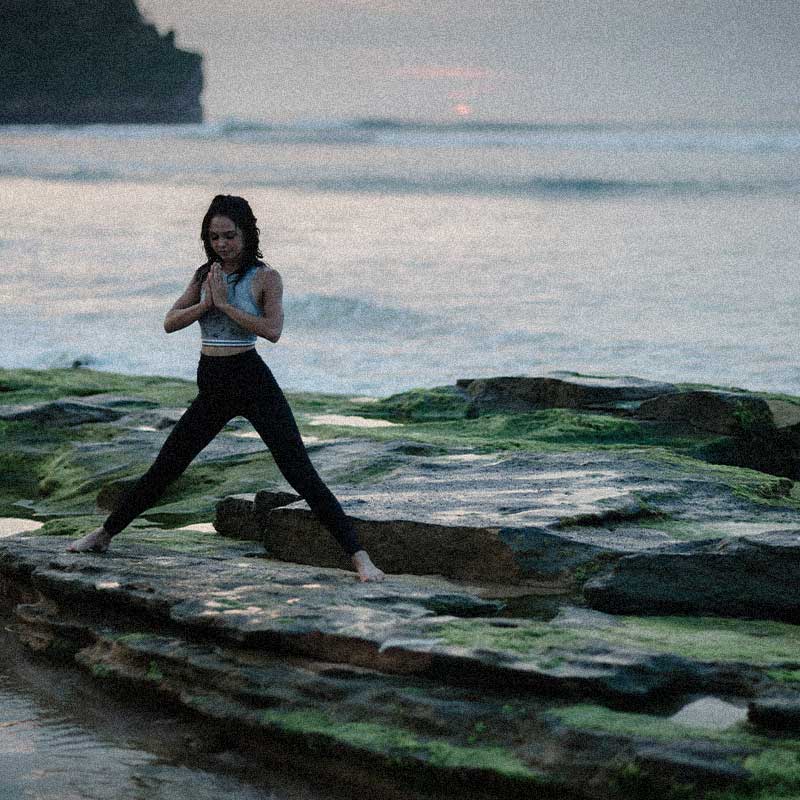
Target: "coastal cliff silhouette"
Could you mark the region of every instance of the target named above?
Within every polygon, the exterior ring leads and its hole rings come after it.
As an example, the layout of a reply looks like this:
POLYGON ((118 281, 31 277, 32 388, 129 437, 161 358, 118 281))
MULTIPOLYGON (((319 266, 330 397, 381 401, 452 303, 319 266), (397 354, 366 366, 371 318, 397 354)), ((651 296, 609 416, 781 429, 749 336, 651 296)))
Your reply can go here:
POLYGON ((200 96, 203 86, 202 55, 176 48, 172 30, 163 35, 143 19, 133 0, 0 0, 3 22, 0 28, 0 88, 4 101, 0 108, 0 124, 173 123, 202 122, 203 116, 200 96))

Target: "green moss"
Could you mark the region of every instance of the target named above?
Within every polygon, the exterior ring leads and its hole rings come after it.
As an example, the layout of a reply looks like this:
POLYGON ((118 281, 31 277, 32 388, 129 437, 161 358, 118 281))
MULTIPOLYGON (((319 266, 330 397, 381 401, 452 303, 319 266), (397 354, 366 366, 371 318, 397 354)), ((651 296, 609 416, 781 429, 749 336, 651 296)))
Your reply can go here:
POLYGON ((800 753, 796 750, 790 752, 783 750, 768 750, 749 757, 745 760, 744 767, 751 772, 754 782, 762 786, 786 789, 800 790, 800 753))
POLYGON ((744 787, 725 790, 719 790, 707 792, 702 795, 703 800, 798 800, 799 794, 794 788, 787 791, 782 791, 779 789, 759 789, 747 783, 744 787))
POLYGON ((758 751, 741 759, 741 766, 750 773, 749 779, 732 789, 691 794, 690 797, 704 797, 708 800, 740 800, 747 798, 758 800, 796 799, 800 794, 800 740, 777 740, 749 732, 745 723, 722 732, 677 724, 665 718, 650 715, 613 711, 603 707, 589 704, 551 710, 547 714, 568 728, 667 742, 686 740, 708 740, 758 751))
MULTIPOLYGON (((644 447, 672 448, 680 452, 702 451, 705 445, 715 438, 701 434, 689 434, 678 436, 666 426, 655 426, 613 416, 562 409, 548 409, 543 411, 521 414, 498 414, 482 416, 476 419, 463 419, 405 423, 402 432, 403 438, 422 442, 444 449, 471 447, 480 452, 494 452, 523 450, 537 452, 556 452, 568 450, 599 449, 640 449, 644 447)), ((397 438, 397 430, 392 428, 347 428, 345 434, 377 441, 390 441, 397 438)), ((313 434, 321 438, 334 438, 344 435, 345 429, 334 426, 313 426, 313 434)))
POLYGON ((470 744, 474 744, 478 742, 484 735, 486 733, 487 727, 485 723, 480 721, 475 723, 473 727, 472 732, 468 737, 468 741, 470 744))
POLYGON ((382 479, 405 463, 404 459, 389 455, 374 459, 364 460, 363 465, 355 464, 350 464, 344 470, 330 474, 330 480, 346 482, 351 485, 373 483, 382 479))
MULTIPOLYGON (((677 541, 693 541, 730 536, 729 531, 724 528, 724 523, 675 519, 667 516, 649 519, 644 526, 648 529, 664 532, 677 541)), ((624 531, 626 526, 619 526, 616 530, 624 531)))
MULTIPOLYGON (((732 662, 744 662, 762 666, 783 662, 796 663, 800 660, 800 627, 789 624, 756 620, 744 620, 709 617, 624 617, 622 639, 652 651, 676 653, 690 658, 707 661, 732 662)), ((613 628, 609 630, 613 635, 617 629, 613 628)))
POLYGON ((478 649, 507 651, 528 655, 534 655, 556 645, 579 641, 579 635, 573 635, 572 630, 554 628, 548 624, 530 623, 523 623, 516 627, 496 626, 483 620, 459 620, 444 624, 431 629, 432 634, 437 638, 443 638, 448 645, 478 649))
POLYGON ((469 402, 462 392, 453 386, 443 386, 427 389, 415 389, 382 399, 375 403, 363 404, 355 410, 364 417, 379 418, 399 422, 426 422, 444 420, 460 420, 464 418, 469 402))
POLYGON ((785 747, 781 747, 781 742, 776 742, 774 746, 747 757, 743 765, 752 775, 745 785, 725 790, 711 792, 706 795, 707 800, 796 800, 800 795, 800 742, 787 742, 785 747))
POLYGON ((541 411, 521 414, 499 414, 483 416, 475 419, 456 421, 425 426, 424 430, 437 435, 448 435, 456 443, 470 443, 497 446, 502 449, 539 448, 555 445, 585 446, 589 444, 613 444, 630 443, 641 444, 646 438, 644 431, 639 423, 610 416, 562 409, 549 409, 541 411))
POLYGON ((674 778, 670 779, 670 783, 665 783, 663 777, 649 772, 635 763, 628 762, 620 765, 611 765, 608 780, 610 792, 609 796, 624 798, 628 800, 681 800, 698 800, 701 796, 705 796, 696 785, 683 782, 673 782, 674 778))
POLYGON ((42 464, 39 473, 39 495, 43 497, 51 497, 55 500, 68 498, 81 491, 87 482, 88 472, 85 468, 75 464, 70 458, 70 448, 66 448, 59 451, 42 464))
MULTIPOLYGON (((49 457, 35 462, 37 483, 34 489, 29 480, 25 487, 28 491, 18 491, 13 498, 28 497, 31 510, 40 515, 55 515, 76 514, 88 516, 95 512, 96 497, 101 488, 109 483, 139 476, 150 465, 136 463, 113 449, 87 456, 66 445, 50 453, 49 457), (91 470, 84 466, 84 462, 91 465, 91 470)), ((233 457, 219 461, 194 464, 170 486, 158 506, 148 510, 145 517, 163 524, 180 525, 204 521, 213 515, 217 502, 226 495, 256 491, 278 485, 281 479, 272 457, 266 450, 258 454, 233 457)))
POLYGON ((151 660, 148 666, 148 669, 145 675, 145 678, 150 681, 159 683, 164 680, 164 676, 159 668, 156 662, 151 660))
POLYGON ((793 404, 800 405, 800 398, 794 396, 781 393, 754 391, 739 387, 722 387, 708 384, 696 383, 680 383, 675 385, 682 391, 709 390, 724 391, 736 393, 744 393, 767 400, 779 400, 789 402, 793 404))
POLYGON ((12 422, 0 420, 0 440, 4 443, 0 456, 0 473, 4 477, 0 483, 0 513, 12 515, 11 507, 21 499, 32 499, 40 497, 40 485, 44 479, 44 491, 55 491, 56 482, 47 480, 50 466, 57 457, 70 449, 74 440, 106 441, 111 435, 109 425, 89 425, 72 428, 62 428, 26 422, 12 422))
POLYGON ((340 414, 347 415, 356 414, 363 415, 360 410, 364 407, 363 403, 353 402, 347 395, 340 395, 304 392, 285 393, 294 412, 299 415, 340 414))
POLYGON ((113 674, 113 670, 106 664, 102 663, 97 663, 92 665, 91 671, 93 676, 103 679, 109 677, 113 674))
POLYGON ((708 463, 677 452, 656 448, 646 454, 656 462, 679 468, 683 472, 727 485, 736 495, 759 505, 800 509, 800 493, 797 486, 787 479, 770 475, 747 468, 708 463))
POLYGON ((261 712, 259 716, 263 723, 278 726, 285 730, 301 734, 316 734, 326 736, 352 747, 395 757, 409 756, 423 758, 436 766, 455 769, 479 769, 493 771, 511 778, 535 779, 540 777, 509 751, 499 746, 466 747, 439 740, 424 741, 405 729, 368 722, 344 722, 336 721, 318 711, 281 711, 270 709, 261 712))
POLYGON ((800 669, 776 669, 767 671, 767 676, 773 680, 785 683, 795 683, 800 682, 800 669))
POLYGON ((303 734, 319 734, 338 740, 351 746, 377 752, 386 753, 396 750, 408 750, 417 748, 417 739, 411 732, 398 728, 391 728, 374 723, 340 723, 320 712, 312 710, 290 711, 282 711, 271 709, 260 712, 259 717, 263 723, 274 725, 288 731, 303 734))
POLYGON ((223 549, 230 547, 230 543, 215 533, 207 533, 199 531, 175 530, 161 530, 150 527, 142 530, 138 530, 135 534, 136 544, 151 545, 179 552, 202 554, 214 554, 223 549))
POLYGON ((0 369, 0 384, 4 388, 0 395, 0 404, 22 404, 60 399, 67 396, 84 396, 102 393, 123 394, 127 396, 137 396, 167 406, 186 405, 196 393, 196 388, 192 382, 155 376, 130 376, 84 369, 52 369, 48 370, 0 369))
MULTIPOLYGON (((120 536, 142 545, 150 545, 186 553, 212 554, 230 546, 230 542, 223 539, 216 534, 197 531, 162 529, 155 528, 147 520, 141 518, 133 521, 120 536)), ((39 535, 74 537, 80 536, 100 526, 106 519, 105 515, 56 518, 46 521, 43 527, 34 532, 39 535)))
POLYGON ((38 456, 19 452, 1 452, 0 457, 0 473, 3 477, 0 492, 0 502, 3 514, 11 515, 11 507, 20 497, 31 497, 37 495, 39 480, 38 475, 42 459, 38 456))
POLYGON ((78 516, 50 519, 46 521, 42 528, 38 529, 37 533, 41 535, 54 536, 76 536, 84 534, 100 526, 105 521, 105 516, 97 515, 84 515, 78 516))
POLYGON ((598 641, 654 653, 672 653, 699 661, 747 663, 762 667, 800 662, 800 627, 784 623, 707 617, 617 617, 614 625, 602 628, 559 627, 541 621, 521 621, 518 627, 498 627, 485 620, 456 620, 431 629, 430 634, 443 639, 450 645, 516 653, 539 661, 542 668, 550 668, 554 649, 575 649, 598 641))
POLYGON ((498 746, 468 747, 457 746, 443 741, 432 741, 424 744, 424 751, 429 762, 438 766, 453 769, 476 769, 499 773, 506 777, 538 780, 542 777, 529 768, 508 750, 498 746))
POLYGON ((733 412, 733 416, 743 433, 752 433, 767 430, 772 426, 772 418, 768 409, 758 409, 754 408, 753 404, 741 401, 737 401, 736 406, 733 412))
POLYGON ((582 704, 548 711, 548 715, 566 727, 582 730, 597 731, 614 735, 635 737, 665 742, 694 739, 735 742, 739 744, 756 746, 759 741, 757 737, 752 737, 743 730, 735 728, 724 731, 718 731, 679 724, 664 717, 646 714, 615 711, 598 705, 582 704))

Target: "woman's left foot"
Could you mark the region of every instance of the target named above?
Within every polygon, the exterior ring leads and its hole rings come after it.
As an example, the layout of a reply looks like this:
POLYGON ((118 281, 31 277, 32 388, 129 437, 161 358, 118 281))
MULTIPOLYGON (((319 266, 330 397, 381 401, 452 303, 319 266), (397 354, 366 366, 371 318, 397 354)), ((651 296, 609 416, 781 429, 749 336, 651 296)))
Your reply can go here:
POLYGON ((90 533, 79 539, 72 542, 67 548, 68 552, 78 553, 82 552, 99 553, 105 553, 108 549, 112 538, 110 534, 101 526, 90 533))
POLYGON ((352 555, 352 560, 358 574, 361 582, 376 582, 383 581, 386 574, 374 565, 366 551, 361 550, 352 555))

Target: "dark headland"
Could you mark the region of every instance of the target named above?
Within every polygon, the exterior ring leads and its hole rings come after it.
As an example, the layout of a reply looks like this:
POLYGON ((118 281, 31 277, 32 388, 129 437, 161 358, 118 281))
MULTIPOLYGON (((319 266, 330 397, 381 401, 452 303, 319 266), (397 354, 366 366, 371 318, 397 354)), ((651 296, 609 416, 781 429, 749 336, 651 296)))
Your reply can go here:
POLYGON ((134 0, 3 0, 3 23, 0 27, 0 90, 4 99, 0 109, 0 124, 181 123, 201 122, 203 114, 200 97, 203 86, 202 55, 175 47, 173 31, 162 35, 142 18, 134 0))

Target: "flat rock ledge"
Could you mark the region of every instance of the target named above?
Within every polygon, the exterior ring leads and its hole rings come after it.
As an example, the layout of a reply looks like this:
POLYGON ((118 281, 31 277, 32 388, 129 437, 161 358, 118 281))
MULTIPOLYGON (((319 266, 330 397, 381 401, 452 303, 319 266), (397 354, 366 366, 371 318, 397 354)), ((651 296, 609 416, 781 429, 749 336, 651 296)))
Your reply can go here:
POLYGON ((794 530, 769 531, 757 538, 742 537, 735 540, 716 540, 677 544, 623 557, 607 573, 589 580, 584 587, 584 597, 593 608, 617 614, 713 614, 751 618, 772 619, 800 623, 800 535, 799 527, 794 530))
POLYGON ((782 741, 753 733, 695 730, 656 714, 667 698, 678 709, 698 694, 766 700, 785 688, 774 678, 797 643, 780 630, 738 630, 729 652, 669 652, 670 635, 655 636, 648 623, 566 606, 548 621, 500 617, 503 607, 442 579, 392 575, 384 584, 359 584, 349 572, 272 562, 245 544, 191 532, 136 531, 136 542, 116 541, 113 551, 102 555, 67 555, 62 538, 25 535, 5 539, 0 546, 0 598, 14 610, 14 625, 20 637, 36 652, 76 663, 100 681, 136 696, 148 692, 225 730, 260 759, 286 761, 312 775, 367 788, 382 784, 390 796, 425 795, 487 797, 628 798, 629 787, 621 778, 636 773, 639 789, 661 797, 677 784, 694 786, 698 798, 719 785, 749 786, 756 778, 748 765, 751 759, 785 757, 782 741), (742 654, 763 643, 770 656, 748 664, 742 654))
POLYGON ((0 406, 0 420, 21 421, 58 426, 72 426, 90 423, 109 422, 116 420, 124 416, 125 412, 104 403, 102 405, 84 401, 65 399, 55 401, 29 404, 15 404, 0 406))
MULTIPOLYGON (((782 508, 778 499, 793 488, 789 480, 753 474, 755 492, 776 498, 771 506, 735 494, 724 473, 647 460, 642 455, 609 451, 445 456, 415 455, 373 484, 337 487, 337 494, 369 554, 388 573, 434 575, 486 586, 514 584, 529 591, 578 592, 586 582, 586 600, 596 608, 617 613, 695 613, 794 621, 799 607, 790 588, 799 581, 793 564, 800 563, 800 519, 794 507, 782 508)), ((262 542, 271 557, 289 562, 348 569, 348 560, 305 503, 289 493, 263 492, 228 497, 217 505, 215 528, 224 535, 262 542)))
POLYGON ((214 523, 215 530, 222 535, 238 539, 262 540, 270 513, 273 509, 292 504, 301 500, 299 495, 289 492, 262 490, 256 493, 247 493, 228 496, 217 504, 214 523))
POLYGON ((636 406, 640 402, 680 391, 674 384, 650 381, 635 377, 608 377, 586 376, 568 372, 554 372, 540 377, 516 376, 458 380, 456 386, 466 392, 471 401, 466 414, 472 417, 490 411, 522 412, 547 408, 564 408, 603 411, 616 411, 636 406))
POLYGON ((790 428, 800 424, 800 407, 787 403, 772 402, 745 392, 730 392, 718 390, 695 390, 659 396, 645 401, 636 410, 636 417, 672 423, 685 423, 698 429, 720 434, 739 436, 757 432, 790 428), (773 406, 777 412, 780 404, 780 412, 773 415, 773 406), (795 414, 789 413, 794 408, 795 414))
POLYGON ((550 408, 562 408, 603 412, 628 412, 640 418, 672 423, 687 424, 697 429, 728 435, 740 435, 769 429, 800 434, 800 404, 780 397, 764 397, 745 391, 714 388, 692 388, 630 376, 608 377, 589 376, 570 372, 553 372, 543 376, 524 376, 459 379, 455 385, 470 399, 467 416, 476 416, 489 411, 525 412, 550 408))
POLYGON ((720 443, 719 458, 722 462, 749 467, 793 478, 800 478, 800 404, 793 399, 759 395, 745 391, 686 387, 634 377, 596 377, 567 372, 554 372, 541 377, 529 376, 498 377, 457 380, 456 387, 468 399, 465 415, 470 419, 489 413, 520 413, 560 408, 633 417, 640 420, 669 426, 677 431, 683 429, 729 437, 727 444, 720 443))

